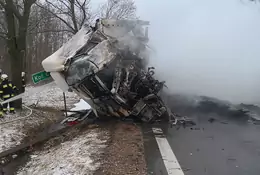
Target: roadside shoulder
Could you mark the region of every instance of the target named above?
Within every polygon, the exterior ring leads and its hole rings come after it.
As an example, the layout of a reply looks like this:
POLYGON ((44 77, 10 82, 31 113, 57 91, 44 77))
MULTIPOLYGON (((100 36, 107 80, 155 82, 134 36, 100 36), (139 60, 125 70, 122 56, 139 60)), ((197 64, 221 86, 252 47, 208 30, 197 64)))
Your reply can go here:
POLYGON ((104 174, 123 175, 121 174, 129 175, 127 174, 143 175, 147 174, 146 165, 144 154, 144 148, 141 127, 134 124, 118 122, 111 127, 111 136, 108 147, 105 151, 104 158, 101 162, 102 164, 101 168, 95 173, 97 175, 104 174))

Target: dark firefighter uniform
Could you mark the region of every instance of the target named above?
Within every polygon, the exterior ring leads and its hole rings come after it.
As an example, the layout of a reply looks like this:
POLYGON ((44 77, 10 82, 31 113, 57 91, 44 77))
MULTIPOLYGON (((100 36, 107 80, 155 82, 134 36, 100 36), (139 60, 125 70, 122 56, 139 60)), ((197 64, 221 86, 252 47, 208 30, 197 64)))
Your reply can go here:
MULTIPOLYGON (((1 104, 0 105, 0 118, 3 117, 3 108, 1 104)), ((0 77, 2 76, 2 69, 0 69, 0 77)), ((0 80, 0 85, 2 81, 1 77, 0 80)))
MULTIPOLYGON (((11 81, 8 80, 8 76, 5 74, 4 74, 1 76, 2 82, 0 86, 0 98, 5 101, 6 100, 10 99, 10 98, 14 97, 15 93, 17 89, 15 85, 13 85, 11 81)), ((13 102, 9 102, 9 107, 10 113, 14 113, 15 111, 13 102)), ((8 103, 4 103, 2 107, 3 107, 3 112, 6 113, 7 113, 7 111, 8 103)))
MULTIPOLYGON (((3 72, 2 73, 2 69, 0 69, 0 77, 2 76, 3 72)), ((2 79, 1 78, 0 79, 0 85, 2 81, 2 79)))
POLYGON ((25 90, 26 84, 25 77, 26 79, 25 74, 25 72, 22 72, 21 76, 22 80, 22 87, 23 93, 25 90))

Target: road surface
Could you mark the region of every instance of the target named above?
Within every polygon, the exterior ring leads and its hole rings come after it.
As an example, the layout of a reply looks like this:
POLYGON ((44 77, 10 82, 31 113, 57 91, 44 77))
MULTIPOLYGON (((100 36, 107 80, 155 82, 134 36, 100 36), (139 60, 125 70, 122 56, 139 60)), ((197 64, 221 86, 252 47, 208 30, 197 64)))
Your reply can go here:
POLYGON ((196 117, 197 125, 195 126, 177 129, 175 128, 170 128, 165 125, 154 125, 153 127, 145 126, 143 128, 144 135, 146 162, 147 160, 149 174, 164 175, 170 174, 177 175, 185 174, 186 175, 260 175, 260 168, 259 164, 260 160, 260 125, 255 125, 244 122, 233 120, 228 120, 221 118, 215 118, 216 120, 212 122, 209 122, 210 117, 206 116, 201 117, 196 117), (153 132, 152 128, 154 129, 162 129, 164 135, 153 132), (158 138, 165 140, 158 142, 158 138), (181 168, 177 168, 179 164, 181 168))

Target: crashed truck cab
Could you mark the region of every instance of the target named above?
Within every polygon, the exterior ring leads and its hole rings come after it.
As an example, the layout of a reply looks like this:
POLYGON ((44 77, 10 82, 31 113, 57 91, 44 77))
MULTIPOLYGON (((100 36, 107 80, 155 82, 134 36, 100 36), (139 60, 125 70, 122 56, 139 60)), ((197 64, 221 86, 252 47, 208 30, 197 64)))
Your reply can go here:
POLYGON ((164 84, 153 78, 154 71, 152 67, 146 71, 149 57, 148 42, 148 26, 150 22, 138 20, 124 20, 102 19, 96 24, 95 28, 86 25, 58 50, 43 61, 42 64, 46 72, 49 72, 56 83, 63 91, 72 90, 76 93, 90 105, 97 116, 112 116, 123 117, 134 116, 138 117, 142 120, 148 122, 159 118, 165 114, 167 110, 166 107, 158 94, 164 84))

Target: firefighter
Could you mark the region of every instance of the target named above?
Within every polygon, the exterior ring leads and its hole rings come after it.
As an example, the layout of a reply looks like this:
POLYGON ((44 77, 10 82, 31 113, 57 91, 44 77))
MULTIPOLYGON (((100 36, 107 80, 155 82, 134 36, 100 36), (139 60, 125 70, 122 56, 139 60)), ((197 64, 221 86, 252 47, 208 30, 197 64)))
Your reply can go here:
MULTIPOLYGON (((8 80, 8 76, 6 74, 2 74, 1 77, 2 82, 0 86, 0 95, 1 99, 5 101, 6 100, 10 99, 10 98, 14 97, 15 93, 17 90, 16 86, 12 84, 12 82, 8 80)), ((3 104, 3 111, 6 115, 7 111, 7 108, 9 103, 9 112, 11 113, 15 113, 14 105, 13 103, 15 102, 11 102, 3 104)))
MULTIPOLYGON (((0 118, 4 117, 3 116, 3 107, 0 103, 0 118)), ((2 69, 0 69, 0 76, 1 78, 2 74, 2 69)), ((1 79, 0 77, 0 84, 1 84, 2 80, 1 79)), ((1 94, 1 90, 0 92, 1 94)))
MULTIPOLYGON (((0 69, 0 78, 2 74, 3 74, 2 69, 0 69)), ((0 85, 2 81, 1 82, 1 77, 0 80, 0 85)))
POLYGON ((0 119, 3 118, 3 107, 0 103, 0 119))
POLYGON ((4 106, 0 105, 0 119, 3 118, 3 107, 4 106))
POLYGON ((23 72, 21 73, 22 83, 22 90, 24 93, 26 84, 25 78, 25 74, 26 76, 25 72, 23 72))

